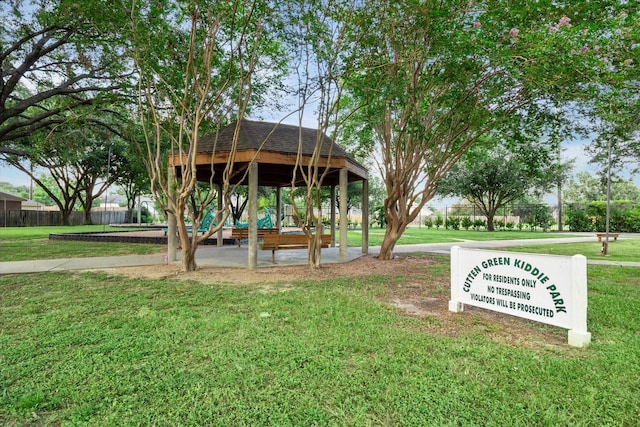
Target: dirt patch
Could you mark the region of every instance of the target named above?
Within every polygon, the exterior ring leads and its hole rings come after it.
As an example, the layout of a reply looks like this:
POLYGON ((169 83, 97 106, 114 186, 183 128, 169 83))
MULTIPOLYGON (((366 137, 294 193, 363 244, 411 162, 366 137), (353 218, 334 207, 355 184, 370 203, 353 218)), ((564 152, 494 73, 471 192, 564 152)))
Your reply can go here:
POLYGON ((332 264, 326 264, 314 271, 307 266, 273 266, 254 269, 204 266, 193 272, 183 273, 178 265, 159 265, 119 268, 115 270, 104 270, 134 278, 153 279, 169 279, 195 281, 207 284, 247 285, 260 284, 277 284, 285 282, 321 280, 343 277, 355 277, 379 274, 388 275, 394 275, 401 274, 407 263, 403 257, 387 262, 381 261, 372 256, 364 256, 348 263, 332 264))
POLYGON ((179 266, 169 265, 119 268, 110 272, 134 278, 149 279, 166 279, 228 285, 255 285, 265 292, 287 290, 294 281, 316 281, 339 278, 352 278, 377 275, 386 277, 385 290, 378 298, 397 309, 399 315, 415 317, 426 320, 420 327, 436 334, 455 336, 479 333, 501 342, 521 346, 528 346, 567 350, 566 331, 527 320, 469 306, 461 313, 452 313, 447 309, 450 294, 449 273, 438 266, 439 273, 433 272, 436 260, 429 255, 421 256, 405 255, 386 262, 371 256, 364 256, 348 263, 325 265, 317 271, 305 266, 278 266, 253 269, 214 267, 200 267, 197 271, 186 273, 180 272, 179 266))

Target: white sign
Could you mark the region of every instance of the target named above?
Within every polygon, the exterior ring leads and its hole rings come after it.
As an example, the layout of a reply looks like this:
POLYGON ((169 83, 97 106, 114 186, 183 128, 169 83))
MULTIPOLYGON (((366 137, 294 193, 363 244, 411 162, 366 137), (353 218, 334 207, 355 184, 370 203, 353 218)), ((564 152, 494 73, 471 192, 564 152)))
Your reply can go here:
POLYGON ((465 304, 500 312, 568 329, 569 344, 580 347, 587 345, 591 337, 586 325, 587 289, 586 258, 580 254, 572 257, 482 250, 456 247, 451 248, 451 299, 449 303, 449 309, 456 312, 463 311, 465 304))

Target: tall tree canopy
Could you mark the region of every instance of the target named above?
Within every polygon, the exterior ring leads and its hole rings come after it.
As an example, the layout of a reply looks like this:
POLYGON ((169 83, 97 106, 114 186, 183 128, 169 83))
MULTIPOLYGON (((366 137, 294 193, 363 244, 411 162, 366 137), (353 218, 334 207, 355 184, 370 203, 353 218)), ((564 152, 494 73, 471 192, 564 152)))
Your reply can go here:
POLYGON ((356 104, 366 105, 360 116, 355 139, 362 150, 373 152, 387 189, 384 211, 388 223, 380 254, 380 259, 390 259, 397 239, 426 203, 435 195, 438 181, 481 136, 490 133, 502 133, 528 126, 543 118, 550 105, 591 99, 608 84, 618 87, 618 80, 609 77, 620 68, 635 66, 627 60, 630 49, 639 49, 632 39, 613 38, 614 32, 631 25, 637 33, 638 11, 626 1, 604 7, 600 2, 580 2, 432 1, 401 0, 394 2, 371 0, 359 16, 358 25, 369 34, 359 46, 360 75, 349 82, 356 104))
MULTIPOLYGON (((566 188, 564 194, 564 200, 569 203, 578 203, 587 204, 594 201, 602 201, 606 200, 607 188, 606 176, 598 176, 585 171, 577 173, 569 183, 566 188)), ((614 176, 611 183, 610 196, 611 200, 628 200, 636 202, 640 202, 640 188, 631 181, 619 178, 614 176)))
MULTIPOLYGON (((7 0, 0 3, 0 117, 0 152, 15 154, 24 152, 17 142, 28 144, 33 133, 41 129, 50 129, 68 120, 69 112, 83 110, 83 115, 91 111, 86 106, 99 104, 106 98, 111 97, 124 81, 120 77, 126 62, 121 61, 121 54, 109 28, 111 23, 107 14, 112 8, 111 2, 99 0, 85 1, 54 0, 50 1, 32 0, 7 0)), ((100 122, 100 114, 91 114, 90 119, 100 122)))

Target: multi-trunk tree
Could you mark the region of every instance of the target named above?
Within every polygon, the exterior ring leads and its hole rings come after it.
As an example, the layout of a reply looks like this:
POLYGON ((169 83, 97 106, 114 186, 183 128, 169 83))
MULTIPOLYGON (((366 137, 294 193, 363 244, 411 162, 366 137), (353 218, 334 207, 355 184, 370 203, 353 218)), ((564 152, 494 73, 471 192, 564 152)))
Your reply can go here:
MULTIPOLYGON (((549 102, 564 103, 591 99, 612 71, 611 67, 635 66, 622 56, 610 55, 609 49, 621 40, 614 38, 614 30, 637 24, 637 11, 625 1, 607 8, 584 2, 572 4, 561 2, 452 1, 448 2, 403 0, 392 2, 371 0, 359 17, 359 27, 367 29, 368 36, 359 45, 360 76, 349 80, 349 86, 356 104, 364 105, 356 134, 361 149, 372 152, 386 186, 387 194, 383 208, 387 226, 379 257, 383 259, 391 259, 395 244, 406 227, 436 193, 437 184, 447 172, 484 134, 505 133, 505 128, 532 126, 543 117, 541 110, 548 109, 549 102)), ((632 46, 633 40, 625 39, 622 44, 632 46)))
MULTIPOLYGON (((298 123, 302 127, 304 117, 309 115, 312 108, 317 124, 313 151, 307 163, 303 164, 302 141, 302 131, 300 135, 297 163, 291 183, 291 201, 296 216, 303 219, 302 228, 309 241, 308 262, 310 267, 316 268, 320 267, 322 243, 321 236, 322 222, 323 186, 329 169, 324 165, 331 161, 333 143, 343 120, 340 113, 344 103, 344 83, 356 69, 353 53, 353 44, 361 37, 361 33, 352 31, 352 22, 360 5, 355 2, 343 0, 311 0, 298 2, 297 7, 290 7, 285 15, 290 19, 286 20, 288 43, 291 47, 291 62, 297 77, 298 113, 298 123), (304 184, 302 196, 296 189, 296 183, 301 178, 304 184)), ((340 242, 346 246, 346 237, 342 233, 340 242)))
POLYGON ((151 190, 164 212, 175 217, 182 253, 182 269, 189 272, 196 268, 195 253, 199 243, 221 228, 229 214, 230 196, 236 188, 230 181, 238 132, 236 132, 225 170, 221 174, 221 188, 215 191, 214 183, 218 177, 212 173, 207 186, 199 183, 196 174, 196 159, 200 138, 204 132, 215 132, 231 122, 241 123, 248 109, 261 103, 271 81, 279 76, 283 54, 276 37, 277 16, 273 15, 270 2, 261 0, 199 1, 174 0, 148 3, 131 2, 131 42, 128 49, 134 60, 139 80, 139 111, 145 133, 144 155, 151 181, 151 190), (219 221, 212 223, 208 231, 201 234, 197 232, 203 219, 216 199, 223 202, 221 209, 212 209, 219 221), (176 160, 177 181, 167 177, 167 160, 169 156, 176 160), (192 226, 191 231, 187 228, 187 217, 192 226))

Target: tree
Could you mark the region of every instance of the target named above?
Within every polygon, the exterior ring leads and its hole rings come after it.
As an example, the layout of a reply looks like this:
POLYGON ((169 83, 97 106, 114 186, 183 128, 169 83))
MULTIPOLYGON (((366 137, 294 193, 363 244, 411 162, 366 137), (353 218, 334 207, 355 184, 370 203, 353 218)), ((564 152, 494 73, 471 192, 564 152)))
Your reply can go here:
POLYGON ((7 182, 0 182, 0 192, 16 195, 23 198, 28 199, 30 198, 30 192, 28 187, 21 185, 17 186, 7 182))
MULTIPOLYGON (((243 214, 248 202, 248 188, 245 186, 239 186, 235 188, 235 191, 231 195, 230 200, 231 218, 234 224, 240 220, 243 214)), ((268 188, 262 186, 258 186, 258 198, 267 198, 272 194, 268 188)))
MULTIPOLYGON (((578 203, 585 204, 595 201, 602 201, 606 200, 606 177, 599 176, 583 171, 576 174, 575 178, 569 181, 564 193, 564 200, 569 203, 578 203)), ((640 202, 640 189, 630 180, 619 179, 614 177, 611 184, 611 200, 628 200, 636 202, 640 202)))
MULTIPOLYGON (((214 174, 206 186, 199 184, 196 174, 196 159, 200 135, 204 132, 215 132, 235 120, 238 127, 249 107, 260 104, 273 79, 279 78, 283 54, 277 41, 277 16, 272 13, 270 2, 259 0, 232 0, 223 2, 175 0, 145 4, 134 3, 131 12, 131 29, 129 51, 134 60, 139 79, 139 110, 145 134, 145 146, 142 150, 149 173, 152 192, 165 213, 175 217, 182 251, 182 269, 189 272, 196 269, 195 254, 198 244, 220 229, 230 213, 230 196, 236 188, 229 183, 234 161, 234 148, 222 176, 222 189, 213 192, 214 174), (211 226, 208 232, 199 235, 197 230, 216 197, 225 201, 222 209, 217 211, 219 221, 211 226), (178 161, 168 169, 177 168, 178 181, 168 178, 166 159, 170 156, 178 161), (191 233, 187 228, 185 217, 192 223, 191 233)), ((237 147, 237 131, 232 146, 237 147)))
POLYGON ((606 66, 602 68, 602 78, 598 81, 599 87, 588 105, 588 113, 593 124, 591 130, 598 135, 588 148, 593 157, 592 162, 601 165, 605 171, 610 164, 613 171, 630 166, 632 174, 640 171, 640 118, 637 113, 640 108, 640 84, 637 59, 640 53, 640 12, 636 5, 617 4, 609 9, 613 12, 605 15, 606 20, 602 24, 610 28, 606 34, 609 42, 606 46, 594 45, 585 45, 585 53, 594 57, 606 66))
POLYGON ((123 174, 129 172, 126 168, 127 164, 126 152, 127 146, 125 141, 105 129, 97 128, 98 132, 92 135, 86 135, 88 147, 81 158, 76 163, 75 168, 78 172, 78 198, 85 215, 84 224, 92 224, 91 214, 92 208, 101 195, 105 193, 110 186, 120 180, 123 174))
POLYGON ((458 163, 450 170, 438 184, 438 193, 443 196, 458 196, 463 197, 478 208, 487 219, 487 231, 494 231, 494 216, 498 210, 530 194, 540 195, 545 193, 558 182, 563 174, 563 167, 555 162, 550 152, 546 152, 542 146, 526 144, 526 148, 519 151, 510 150, 503 146, 499 146, 489 151, 479 148, 473 149, 458 163))
POLYGON ((125 144, 118 137, 101 126, 89 125, 83 121, 76 121, 74 116, 47 133, 42 129, 15 146, 20 148, 20 154, 0 154, 2 160, 20 170, 32 178, 33 182, 37 184, 59 208, 62 224, 68 225, 71 212, 79 205, 85 209, 85 223, 91 223, 91 211, 94 201, 112 184, 118 179, 121 170, 120 165, 125 144), (47 174, 41 174, 37 171, 45 169, 47 174))
POLYGON ((137 200, 141 195, 150 193, 150 184, 146 166, 142 158, 140 157, 134 141, 129 141, 121 158, 121 162, 118 168, 115 182, 122 190, 127 201, 127 210, 129 222, 134 223, 134 218, 133 213, 137 200))
MULTIPOLYGON (((288 43, 291 47, 293 68, 297 74, 298 122, 301 128, 305 112, 313 105, 317 123, 314 150, 307 164, 302 163, 302 131, 300 136, 297 162, 291 182, 291 200, 293 209, 296 216, 303 219, 302 228, 309 241, 308 261, 311 268, 320 268, 322 243, 321 237, 322 223, 323 185, 330 168, 325 167, 325 160, 329 162, 333 151, 333 142, 344 119, 340 113, 343 104, 344 88, 345 82, 356 69, 352 46, 360 38, 360 34, 351 33, 351 24, 358 9, 354 2, 344 0, 310 0, 297 3, 296 8, 290 8, 287 12, 288 43), (302 178, 304 193, 303 197, 296 197, 296 183, 302 178), (329 152, 328 159, 324 158, 322 152, 329 152)), ((341 233, 341 250, 346 248, 346 233, 341 233)))
MULTIPOLYGON (((637 16, 628 4, 618 4, 606 10, 583 2, 575 6, 552 3, 485 1, 417 2, 405 0, 395 2, 371 1, 360 16, 360 28, 366 28, 368 35, 360 45, 361 74, 348 83, 356 103, 366 105, 358 119, 363 124, 354 139, 367 151, 373 152, 387 189, 384 212, 388 222, 379 257, 391 260, 394 246, 407 225, 416 218, 421 208, 436 194, 437 184, 458 159, 484 135, 509 127, 514 129, 531 126, 545 117, 541 113, 549 100, 560 103, 592 97, 605 75, 606 64, 596 56, 582 54, 583 44, 606 46, 612 45, 612 28, 589 32, 600 17, 628 9, 637 16)), ((607 20, 607 25, 618 25, 607 20)))
MULTIPOLYGON (((640 172, 640 119, 635 114, 631 116, 610 111, 603 114, 595 128, 597 135, 587 147, 587 151, 591 156, 591 163, 600 166, 600 175, 607 176, 609 169, 613 175, 627 168, 633 174, 640 172)), ((637 108, 640 108, 640 102, 637 108)))
MULTIPOLYGON (((67 120, 70 112, 101 103, 104 99, 113 95, 120 84, 119 79, 123 64, 104 27, 111 24, 104 14, 111 9, 110 2, 99 0, 84 2, 61 0, 42 2, 34 0, 11 0, 0 3, 0 18, 4 24, 0 27, 0 153, 13 154, 24 154, 23 147, 14 145, 19 141, 31 140, 31 135, 43 129, 51 129, 67 120)), ((92 119, 100 123, 99 116, 95 115, 92 119)))
MULTIPOLYGON (((33 193, 32 200, 33 200, 46 206, 56 206, 56 203, 49 195, 41 186, 36 184, 33 188, 33 193)), ((43 173, 38 175, 38 179, 43 183, 48 190, 53 192, 59 198, 61 197, 61 193, 57 187, 53 178, 49 174, 43 173)))

